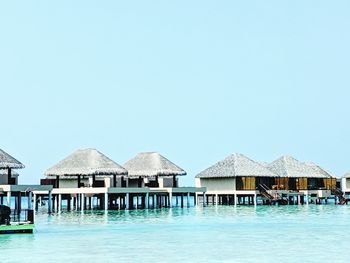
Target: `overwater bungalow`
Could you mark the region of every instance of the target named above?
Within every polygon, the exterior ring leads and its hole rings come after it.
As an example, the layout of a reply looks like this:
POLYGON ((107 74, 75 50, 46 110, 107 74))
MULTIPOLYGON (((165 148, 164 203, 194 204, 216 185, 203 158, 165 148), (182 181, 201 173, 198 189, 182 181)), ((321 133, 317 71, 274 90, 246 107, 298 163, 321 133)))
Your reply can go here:
POLYGON ((46 178, 41 180, 41 185, 52 185, 54 189, 52 190, 53 200, 48 200, 53 210, 60 211, 64 201, 68 210, 75 209, 91 209, 95 206, 102 208, 108 209, 109 205, 108 191, 106 190, 110 187, 122 187, 126 184, 123 177, 127 175, 127 171, 121 166, 96 149, 89 148, 87 149, 80 149, 74 152, 46 171, 45 174, 46 178))
POLYGON ((329 172, 312 162, 302 162, 290 156, 282 156, 282 157, 265 166, 277 175, 278 175, 275 182, 266 185, 270 188, 277 190, 281 193, 289 193, 298 199, 298 202, 307 203, 311 196, 311 201, 318 202, 323 199, 327 200, 331 195, 333 190, 336 186, 336 179, 329 172))
POLYGON ((125 168, 116 163, 95 149, 87 149, 83 150, 78 150, 45 172, 46 178, 41 180, 41 184, 55 186, 52 192, 53 196, 52 206, 55 211, 60 211, 64 203, 67 209, 83 210, 88 209, 122 209, 167 207, 172 206, 172 196, 181 196, 181 206, 183 206, 183 199, 187 197, 187 205, 189 205, 189 199, 195 196, 197 192, 203 193, 206 189, 202 188, 197 189, 193 187, 181 188, 174 189, 177 185, 177 180, 176 176, 186 174, 185 171, 178 167, 162 156, 156 153, 146 153, 140 154, 125 164, 125 168))
POLYGON ((307 163, 301 162, 290 156, 284 156, 271 163, 258 163, 240 154, 234 154, 230 156, 205 170, 196 176, 196 186, 207 186, 207 195, 212 197, 213 203, 223 203, 234 204, 245 203, 246 197, 248 197, 248 204, 257 204, 257 197, 261 198, 262 203, 272 203, 276 202, 283 203, 297 203, 320 202, 320 200, 329 198, 336 187, 336 179, 329 173, 319 166, 311 162, 307 163))
POLYGON ((199 173, 196 177, 196 187, 206 187, 207 191, 206 194, 208 199, 203 201, 209 204, 209 199, 211 196, 211 202, 218 204, 238 204, 240 203, 257 204, 257 195, 261 193, 257 188, 260 184, 264 184, 271 181, 274 181, 277 175, 259 163, 250 159, 242 154, 236 153, 229 156, 223 160, 218 162, 212 166, 199 173))
POLYGON ((282 190, 290 190, 294 191, 305 190, 315 190, 326 189, 330 190, 335 184, 336 179, 328 172, 319 166, 312 162, 301 162, 294 158, 290 156, 283 156, 269 164, 266 165, 267 168, 278 175, 277 180, 272 184, 274 185, 269 184, 269 187, 271 187, 282 190))
POLYGON ((56 188, 70 188, 93 187, 121 187, 125 184, 124 177, 128 174, 127 170, 97 150, 89 148, 90 149, 80 149, 71 154, 45 172, 46 178, 41 180, 41 184, 46 185, 52 185, 56 188))
POLYGON ((0 185, 14 185, 18 184, 18 173, 14 173, 13 169, 23 169, 25 166, 20 162, 10 155, 1 149, 0 150, 0 185))
POLYGON ((183 176, 187 174, 185 170, 181 168, 157 152, 143 152, 138 154, 133 158, 125 163, 124 166, 128 171, 128 186, 131 187, 148 188, 153 192, 158 192, 157 196, 153 196, 152 202, 155 204, 161 204, 161 206, 170 207, 178 205, 182 207, 184 206, 184 199, 186 199, 187 206, 190 206, 191 199, 193 199, 195 205, 197 201, 197 192, 204 193, 206 188, 184 187, 179 187, 179 183, 178 176, 183 176))
POLYGON ((0 234, 17 233, 32 233, 34 226, 34 215, 33 206, 36 202, 36 192, 44 190, 49 193, 53 187, 45 187, 34 185, 18 185, 18 173, 13 172, 13 169, 20 169, 24 168, 24 165, 6 152, 0 149, 0 234), (22 198, 27 198, 28 209, 22 209, 22 198))
POLYGON ((158 187, 162 188, 167 187, 178 187, 178 180, 177 176, 183 176, 187 173, 181 168, 176 165, 160 154, 156 152, 144 152, 138 154, 133 158, 125 163, 124 166, 128 171, 128 186, 133 187, 158 187))

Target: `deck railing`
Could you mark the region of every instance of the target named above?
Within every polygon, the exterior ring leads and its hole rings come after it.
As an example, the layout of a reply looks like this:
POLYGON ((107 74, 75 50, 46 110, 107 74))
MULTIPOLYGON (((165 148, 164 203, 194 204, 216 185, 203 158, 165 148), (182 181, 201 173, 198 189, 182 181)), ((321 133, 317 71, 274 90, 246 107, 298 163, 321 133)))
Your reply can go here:
POLYGON ((10 219, 11 224, 12 222, 16 223, 23 222, 29 222, 27 221, 34 223, 34 211, 31 209, 23 209, 19 210, 17 209, 13 209, 11 210, 10 219))

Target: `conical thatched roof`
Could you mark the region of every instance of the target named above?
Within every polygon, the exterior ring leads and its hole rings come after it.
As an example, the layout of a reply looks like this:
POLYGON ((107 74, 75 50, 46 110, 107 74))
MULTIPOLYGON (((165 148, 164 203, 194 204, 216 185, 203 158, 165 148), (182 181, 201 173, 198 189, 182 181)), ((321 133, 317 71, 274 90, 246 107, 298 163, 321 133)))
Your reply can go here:
POLYGON ((182 175, 186 175, 186 172, 163 156, 156 152, 144 152, 138 154, 132 159, 126 162, 124 166, 128 171, 129 177, 140 177, 138 176, 145 177, 165 176, 182 175))
POLYGON ((231 177, 244 176, 265 177, 277 177, 277 175, 266 168, 262 165, 250 159, 242 154, 235 153, 222 160, 198 174, 196 177, 199 178, 216 178, 231 177))
POLYGON ((7 168, 16 169, 21 169, 25 167, 23 164, 7 153, 1 149, 0 150, 0 169, 9 169, 7 168))
POLYGON ((313 163, 307 163, 301 162, 290 156, 282 156, 282 157, 267 165, 267 168, 281 177, 291 177, 295 178, 297 177, 318 178, 330 178, 331 176, 324 170, 320 167, 313 163))
POLYGON ((57 164, 46 171, 45 174, 47 176, 63 176, 84 175, 88 176, 97 175, 127 175, 127 171, 121 166, 110 159, 100 152, 95 149, 82 149, 76 151, 57 164))

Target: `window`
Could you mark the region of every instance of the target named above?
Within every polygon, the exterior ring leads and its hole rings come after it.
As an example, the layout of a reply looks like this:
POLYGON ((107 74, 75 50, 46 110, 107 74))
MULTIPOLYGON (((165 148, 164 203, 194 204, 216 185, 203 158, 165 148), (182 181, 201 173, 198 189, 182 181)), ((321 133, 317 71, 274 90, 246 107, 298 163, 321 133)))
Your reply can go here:
POLYGON ((332 189, 336 188, 336 178, 325 178, 324 180, 323 178, 324 183, 324 187, 329 190, 330 189, 332 189))
POLYGON ((239 190, 255 190, 256 188, 256 184, 255 177, 237 177, 236 185, 236 189, 239 190))

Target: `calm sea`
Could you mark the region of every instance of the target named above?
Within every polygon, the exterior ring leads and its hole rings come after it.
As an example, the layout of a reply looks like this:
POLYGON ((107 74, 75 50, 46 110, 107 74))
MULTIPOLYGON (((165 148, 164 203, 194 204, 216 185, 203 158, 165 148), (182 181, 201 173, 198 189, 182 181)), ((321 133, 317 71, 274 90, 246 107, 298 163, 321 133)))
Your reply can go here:
POLYGON ((49 216, 43 212, 36 216, 36 232, 32 235, 0 235, 0 262, 146 262, 293 262, 348 262, 350 258, 350 206, 320 205, 304 206, 282 206, 232 207, 181 208, 154 210, 144 210, 105 212, 66 212, 49 216))

